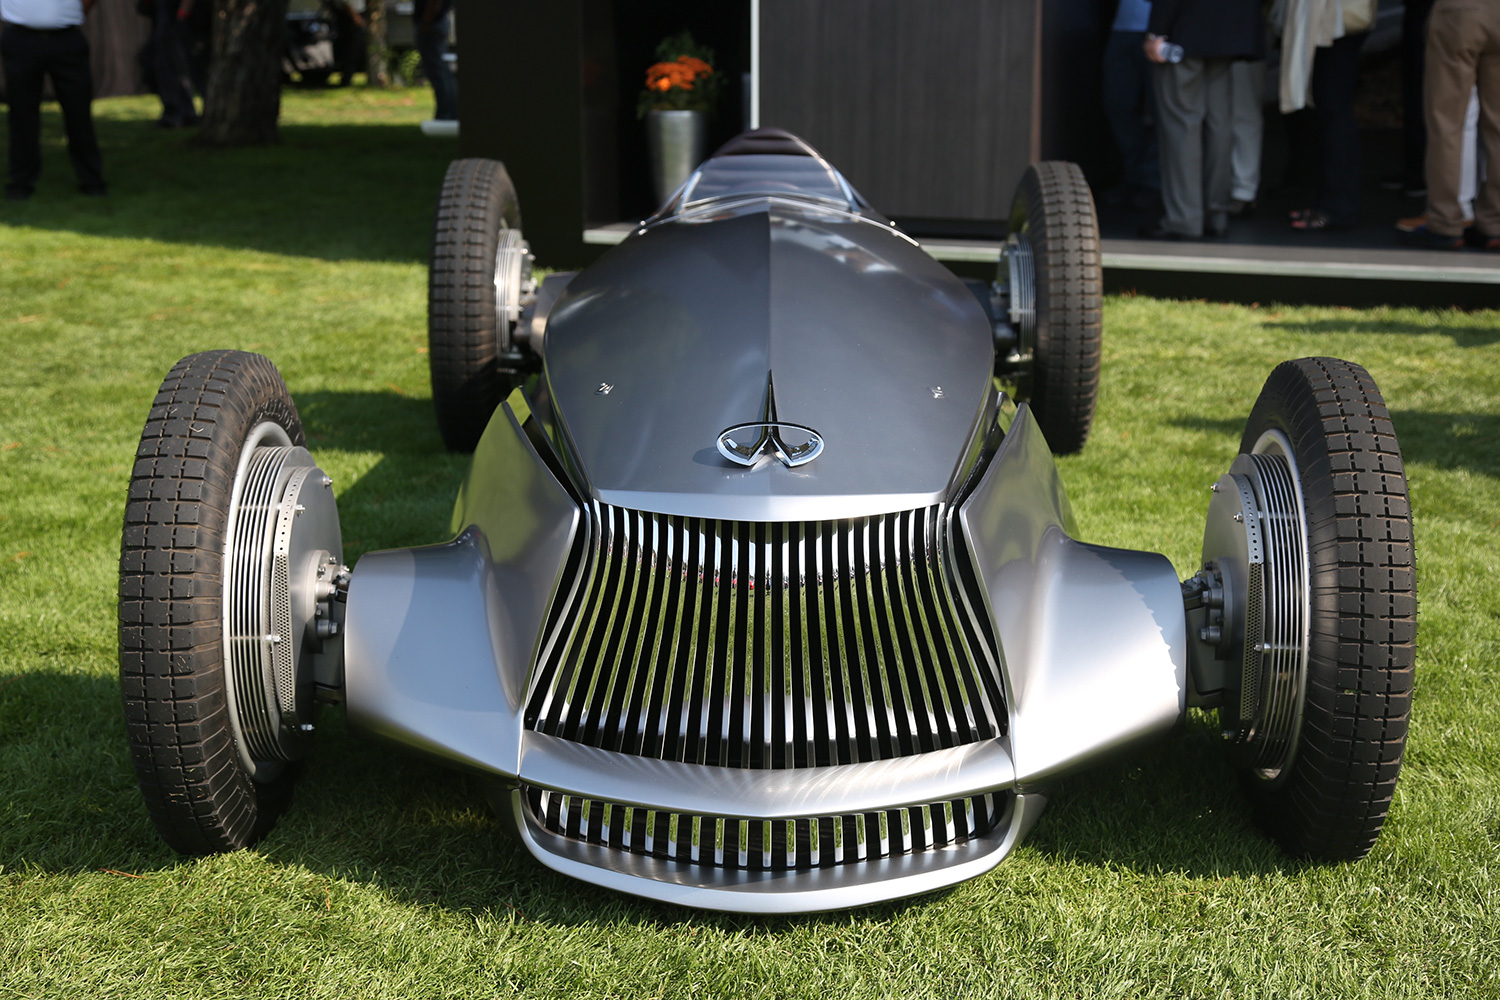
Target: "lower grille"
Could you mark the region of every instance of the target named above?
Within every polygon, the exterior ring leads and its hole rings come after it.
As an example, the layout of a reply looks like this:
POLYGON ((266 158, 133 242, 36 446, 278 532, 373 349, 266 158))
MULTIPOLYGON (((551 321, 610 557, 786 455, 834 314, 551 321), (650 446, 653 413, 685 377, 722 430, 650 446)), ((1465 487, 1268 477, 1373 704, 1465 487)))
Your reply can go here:
POLYGON ((914 807, 844 816, 762 821, 656 812, 529 787, 524 788, 524 800, 537 823, 554 834, 628 853, 712 867, 754 871, 787 871, 861 862, 941 848, 987 834, 1000 823, 1012 794, 996 793, 914 807))
POLYGON ((644 513, 595 503, 540 648, 526 720, 533 730, 611 751, 670 760, 746 768, 809 767, 896 758, 1002 736, 1004 717, 993 640, 976 610, 983 605, 951 557, 945 506, 840 521, 777 523, 735 522, 644 513))

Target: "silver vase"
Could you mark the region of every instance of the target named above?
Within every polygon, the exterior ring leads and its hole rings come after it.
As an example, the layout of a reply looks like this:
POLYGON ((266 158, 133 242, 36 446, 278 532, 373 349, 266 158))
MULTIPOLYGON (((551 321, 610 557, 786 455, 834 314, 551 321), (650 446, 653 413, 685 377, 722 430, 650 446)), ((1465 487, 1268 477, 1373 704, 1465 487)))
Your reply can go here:
POLYGON ((654 110, 647 113, 646 122, 652 181, 657 205, 661 205, 684 183, 704 158, 707 132, 706 114, 700 111, 680 110, 654 110))

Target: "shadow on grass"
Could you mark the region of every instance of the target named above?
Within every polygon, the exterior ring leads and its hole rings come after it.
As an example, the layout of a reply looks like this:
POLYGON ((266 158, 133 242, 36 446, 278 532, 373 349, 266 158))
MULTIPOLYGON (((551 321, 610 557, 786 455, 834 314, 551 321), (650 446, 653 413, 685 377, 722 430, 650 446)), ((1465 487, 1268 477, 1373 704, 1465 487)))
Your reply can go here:
MULTIPOLYGON (((1405 462, 1410 466, 1432 466, 1446 470, 1465 470, 1500 479, 1500 414, 1435 412, 1394 409, 1390 411, 1405 462)), ((1179 416, 1170 421, 1175 426, 1213 436, 1229 436, 1236 441, 1244 431, 1244 421, 1236 419, 1217 419, 1198 416, 1179 416)))
POLYGON ((1255 874, 1287 873, 1306 867, 1306 863, 1286 856, 1257 829, 1239 777, 1209 717, 1193 715, 1185 729, 1165 741, 1116 762, 1067 778, 1053 788, 1047 809, 1028 843, 1044 855, 1066 861, 1123 868, 1149 873, 1167 872, 1208 879, 1255 874))
POLYGON ((1488 346, 1500 338, 1500 330, 1484 317, 1450 311, 1428 314, 1418 321, 1399 320, 1343 319, 1328 319, 1302 323, 1290 322, 1269 322, 1264 324, 1265 329, 1282 331, 1295 334, 1321 334, 1328 335, 1351 334, 1387 334, 1407 336, 1441 335, 1449 337, 1457 347, 1463 348, 1488 346))
MULTIPOLYGON (((274 865, 299 867, 339 881, 369 885, 406 904, 552 924, 691 925, 771 932, 801 923, 848 923, 848 911, 781 918, 704 913, 602 890, 552 872, 531 857, 488 810, 480 781, 390 746, 349 734, 341 710, 324 712, 289 809, 255 851, 274 865)), ((7 787, 0 838, 0 867, 72 875, 105 871, 152 878, 197 863, 175 853, 159 839, 142 803, 130 760, 115 679, 40 672, 0 677, 0 779, 7 787)), ((1061 862, 1203 878, 1292 872, 1300 868, 1255 831, 1231 768, 1205 723, 1149 750, 1059 784, 1027 846, 1061 862)), ((876 922, 943 897, 943 891, 858 911, 876 922)))
POLYGON ((148 121, 101 116, 96 121, 112 193, 105 200, 79 196, 69 165, 57 139, 62 129, 55 109, 44 115, 44 173, 33 198, 25 203, 0 202, 0 223, 98 236, 134 238, 336 260, 426 262, 433 215, 447 163, 458 154, 455 142, 424 138, 414 125, 397 124, 282 125, 280 145, 259 148, 219 149, 199 145, 181 133, 158 130, 148 121))

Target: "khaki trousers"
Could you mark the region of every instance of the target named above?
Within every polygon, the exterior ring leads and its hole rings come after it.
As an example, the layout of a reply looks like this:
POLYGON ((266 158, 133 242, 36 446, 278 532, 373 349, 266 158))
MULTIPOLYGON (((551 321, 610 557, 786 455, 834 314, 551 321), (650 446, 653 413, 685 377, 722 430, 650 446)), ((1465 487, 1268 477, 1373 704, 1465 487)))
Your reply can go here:
MULTIPOLYGON (((1436 0, 1429 19, 1424 78, 1427 134, 1426 175, 1429 190, 1427 208, 1429 231, 1446 236, 1461 235, 1465 218, 1459 199, 1465 117, 1471 92, 1477 83, 1479 98, 1479 133, 1486 151, 1500 151, 1500 3, 1495 0, 1436 0)), ((1500 157, 1492 153, 1489 175, 1474 201, 1475 225, 1488 236, 1500 235, 1500 157)))

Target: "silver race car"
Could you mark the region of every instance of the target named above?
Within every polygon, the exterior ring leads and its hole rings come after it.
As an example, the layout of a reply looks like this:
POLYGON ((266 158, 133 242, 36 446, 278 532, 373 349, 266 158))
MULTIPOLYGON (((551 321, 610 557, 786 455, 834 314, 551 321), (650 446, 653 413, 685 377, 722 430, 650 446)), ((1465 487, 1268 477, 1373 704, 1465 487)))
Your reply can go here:
POLYGON ((1413 548, 1403 463, 1380 392, 1361 367, 1325 357, 1286 362, 1273 371, 1249 418, 1238 458, 1212 488, 1199 573, 1182 582, 1165 556, 1080 542, 1051 454, 1083 447, 1093 417, 1101 357, 1101 271, 1092 197, 1076 166, 1043 162, 1023 175, 995 282, 961 282, 864 201, 837 170, 797 137, 767 128, 739 136, 706 162, 664 207, 586 270, 533 280, 513 187, 499 162, 466 159, 451 165, 438 208, 430 276, 431 367, 438 424, 449 448, 474 451, 444 543, 369 553, 346 569, 331 482, 305 448, 298 414, 276 369, 260 356, 224 350, 185 357, 165 379, 145 425, 127 503, 121 561, 119 658, 130 741, 149 811, 167 842, 184 853, 239 849, 265 834, 285 805, 320 708, 342 702, 350 726, 484 777, 503 822, 545 866, 620 891, 712 910, 789 913, 855 906, 932 890, 990 870, 1033 828, 1054 780, 1172 732, 1191 705, 1215 710, 1263 826, 1293 852, 1327 860, 1359 858, 1371 848, 1390 806, 1409 716, 1415 615, 1413 548))

